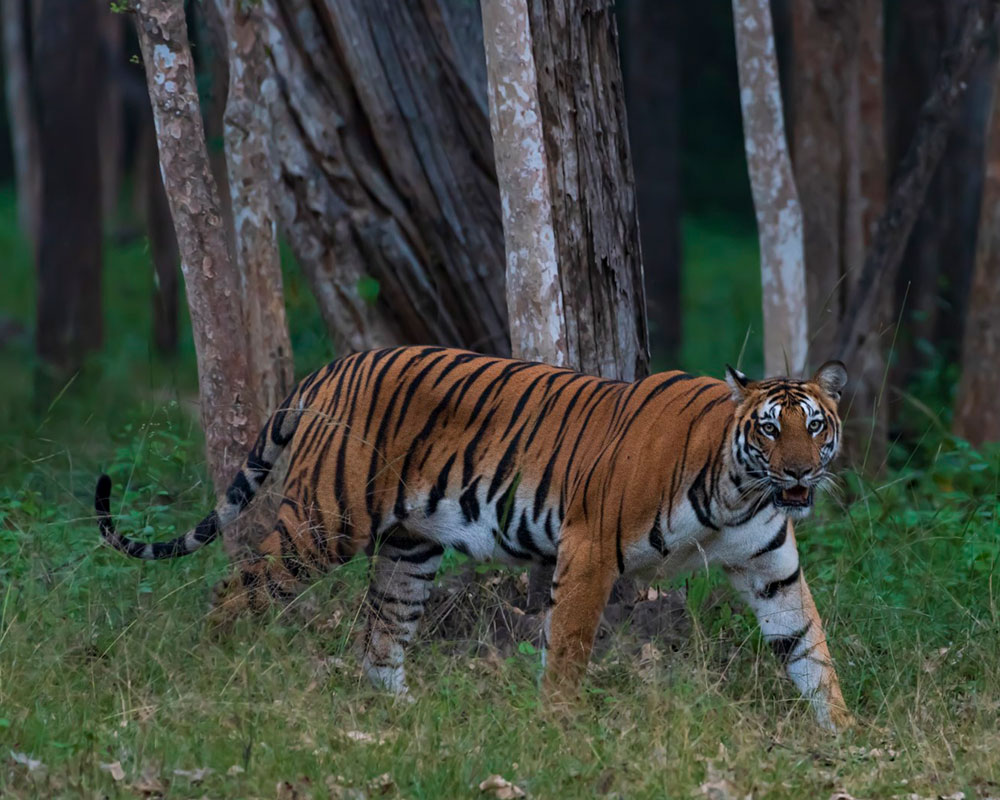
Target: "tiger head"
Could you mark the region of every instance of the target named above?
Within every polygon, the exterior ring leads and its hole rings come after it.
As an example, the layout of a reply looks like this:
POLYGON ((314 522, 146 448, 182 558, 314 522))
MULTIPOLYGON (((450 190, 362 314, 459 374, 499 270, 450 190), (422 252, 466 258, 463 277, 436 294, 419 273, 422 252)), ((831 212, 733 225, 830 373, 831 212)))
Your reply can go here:
POLYGON ((745 470, 753 489, 764 490, 780 510, 795 518, 807 516, 812 506, 816 487, 829 477, 827 468, 836 455, 840 446, 841 424, 837 408, 847 377, 846 367, 840 361, 828 361, 808 380, 781 378, 752 381, 736 369, 727 366, 727 379, 737 405, 733 443, 733 456, 737 464, 745 470))

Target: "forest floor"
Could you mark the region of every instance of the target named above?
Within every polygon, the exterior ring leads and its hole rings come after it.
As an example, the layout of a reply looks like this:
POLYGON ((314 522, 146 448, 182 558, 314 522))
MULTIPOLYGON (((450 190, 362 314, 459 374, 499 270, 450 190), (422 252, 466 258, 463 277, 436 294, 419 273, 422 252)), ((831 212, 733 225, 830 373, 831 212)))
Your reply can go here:
MULTIPOLYGON (((662 586, 660 602, 676 624, 656 631, 616 626, 590 671, 580 704, 567 718, 550 718, 538 702, 540 656, 528 630, 511 623, 505 641, 466 614, 442 638, 437 624, 411 649, 408 665, 415 703, 398 703, 366 686, 354 650, 367 568, 357 560, 317 584, 290 608, 244 620, 220 636, 205 623, 212 585, 227 573, 221 549, 169 563, 137 564, 100 546, 92 509, 93 480, 102 469, 116 477, 115 511, 129 534, 165 538, 185 529, 211 505, 198 428, 191 343, 186 336, 178 358, 168 362, 149 353, 150 268, 143 243, 109 247, 106 298, 108 347, 86 372, 43 402, 35 400, 35 369, 29 340, 13 322, 0 330, 0 797, 503 797, 504 789, 481 795, 479 783, 497 774, 534 798, 873 798, 1000 797, 1000 603, 998 513, 1000 453, 978 453, 950 437, 931 414, 923 439, 895 457, 891 471, 874 483, 845 471, 844 501, 829 497, 800 529, 802 556, 858 726, 837 738, 819 731, 728 587, 714 571, 662 586)), ((737 357, 758 306, 752 238, 708 222, 691 222, 686 228, 691 280, 685 285, 685 368, 717 374, 737 357)), ((464 564, 455 556, 440 580, 439 605, 469 609, 481 601, 460 602, 469 592, 488 601, 487 619, 514 618, 519 573, 464 564)), ((0 222, 0 314, 31 329, 32 281, 27 252, 8 222, 0 222)), ((299 374, 331 356, 307 291, 290 272, 288 293, 299 374)), ((0 221, 13 219, 10 197, 0 195, 0 221)), ((744 364, 752 372, 760 354, 748 351, 744 364)))

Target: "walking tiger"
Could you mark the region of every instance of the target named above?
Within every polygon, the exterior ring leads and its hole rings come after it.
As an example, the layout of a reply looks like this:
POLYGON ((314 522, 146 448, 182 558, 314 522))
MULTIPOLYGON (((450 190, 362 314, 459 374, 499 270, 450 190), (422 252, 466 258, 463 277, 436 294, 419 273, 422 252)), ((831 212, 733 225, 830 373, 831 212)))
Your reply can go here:
POLYGON ((809 380, 775 378, 756 382, 730 367, 725 381, 678 372, 662 373, 631 383, 589 376, 566 369, 438 347, 396 347, 348 355, 305 377, 269 419, 222 500, 194 529, 172 541, 145 543, 119 535, 109 514, 111 481, 103 474, 97 483, 96 504, 103 540, 126 555, 146 560, 189 555, 217 537, 253 500, 283 449, 290 448, 288 471, 274 528, 261 543, 259 556, 244 564, 221 602, 260 610, 273 599, 288 600, 309 580, 365 550, 374 557, 362 664, 372 682, 405 694, 404 647, 412 638, 446 547, 475 558, 556 564, 547 621, 545 688, 551 697, 571 697, 586 667, 599 621, 613 584, 620 575, 656 569, 666 577, 718 563, 757 616, 764 635, 825 728, 839 729, 850 722, 818 615, 799 563, 792 521, 808 514, 838 450, 841 430, 837 404, 848 375, 840 362, 828 362, 809 380))

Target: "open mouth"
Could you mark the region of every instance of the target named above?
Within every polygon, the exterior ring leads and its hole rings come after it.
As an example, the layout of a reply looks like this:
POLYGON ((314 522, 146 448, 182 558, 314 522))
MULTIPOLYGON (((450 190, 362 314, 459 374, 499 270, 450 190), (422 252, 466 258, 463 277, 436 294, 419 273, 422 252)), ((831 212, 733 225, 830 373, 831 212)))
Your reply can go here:
POLYGON ((813 496, 813 491, 811 487, 800 485, 790 487, 778 490, 775 494, 775 504, 784 507, 801 508, 807 507, 812 504, 813 496))

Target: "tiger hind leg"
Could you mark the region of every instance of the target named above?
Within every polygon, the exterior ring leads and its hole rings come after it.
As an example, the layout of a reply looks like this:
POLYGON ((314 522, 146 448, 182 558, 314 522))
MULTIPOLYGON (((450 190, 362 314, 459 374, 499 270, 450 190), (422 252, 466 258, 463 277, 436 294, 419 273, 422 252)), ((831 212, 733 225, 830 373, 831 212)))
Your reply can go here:
POLYGON ((397 528, 381 539, 372 558, 370 585, 366 599, 368 618, 364 639, 363 670, 373 685, 399 695, 408 695, 404 664, 404 648, 412 640, 424 611, 426 601, 443 555, 443 548, 433 542, 410 536, 403 530, 397 528))
POLYGON ((334 566, 343 563, 353 555, 355 548, 349 537, 331 537, 317 514, 311 513, 295 500, 287 497, 281 503, 274 528, 245 559, 237 564, 237 572, 222 583, 215 593, 212 616, 216 622, 226 622, 247 611, 257 614, 262 613, 273 604, 286 605, 296 598, 303 588, 334 566))

